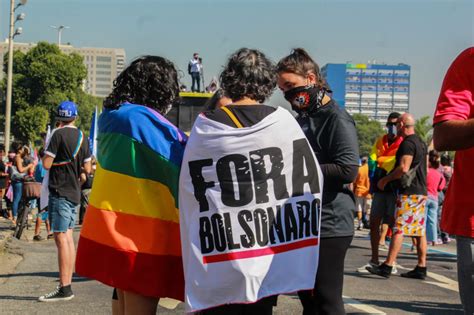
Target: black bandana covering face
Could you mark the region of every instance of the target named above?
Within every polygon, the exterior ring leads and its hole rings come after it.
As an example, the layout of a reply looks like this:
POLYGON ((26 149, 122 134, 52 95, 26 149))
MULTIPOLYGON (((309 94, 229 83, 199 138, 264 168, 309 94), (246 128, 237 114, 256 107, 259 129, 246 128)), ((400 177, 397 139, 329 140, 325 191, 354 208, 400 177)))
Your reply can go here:
POLYGON ((315 86, 302 86, 294 88, 285 92, 284 95, 285 99, 290 103, 294 111, 301 115, 306 115, 310 114, 318 109, 322 106, 322 100, 325 94, 325 89, 321 89, 315 86))

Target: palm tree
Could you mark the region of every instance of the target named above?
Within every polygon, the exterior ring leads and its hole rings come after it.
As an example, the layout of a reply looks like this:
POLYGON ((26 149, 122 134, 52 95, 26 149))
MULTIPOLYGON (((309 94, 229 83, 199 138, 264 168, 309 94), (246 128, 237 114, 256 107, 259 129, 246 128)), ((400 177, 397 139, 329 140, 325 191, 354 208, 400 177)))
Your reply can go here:
POLYGON ((430 144, 432 136, 432 132, 431 117, 429 116, 423 116, 416 121, 415 126, 415 131, 417 135, 421 137, 423 141, 427 144, 430 144))

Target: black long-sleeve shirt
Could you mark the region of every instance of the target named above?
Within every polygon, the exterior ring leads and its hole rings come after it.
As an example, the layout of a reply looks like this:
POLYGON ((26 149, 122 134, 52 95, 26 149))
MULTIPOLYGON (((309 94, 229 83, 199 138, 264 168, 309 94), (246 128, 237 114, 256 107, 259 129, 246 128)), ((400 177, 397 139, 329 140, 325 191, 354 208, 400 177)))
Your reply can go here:
POLYGON ((340 237, 353 235, 354 231, 353 225, 355 206, 353 194, 346 185, 355 180, 358 171, 359 157, 357 134, 354 121, 350 115, 332 100, 308 117, 297 117, 299 122, 313 149, 321 167, 324 178, 321 223, 321 237, 340 237))

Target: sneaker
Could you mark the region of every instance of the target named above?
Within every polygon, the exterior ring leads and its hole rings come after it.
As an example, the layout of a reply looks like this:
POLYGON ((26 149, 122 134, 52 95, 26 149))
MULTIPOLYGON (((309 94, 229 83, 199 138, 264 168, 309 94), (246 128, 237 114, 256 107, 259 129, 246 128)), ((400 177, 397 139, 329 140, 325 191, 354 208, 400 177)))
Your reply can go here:
POLYGON ((49 234, 47 237, 48 240, 53 239, 54 239, 54 234, 49 234))
POLYGON ((47 302, 66 301, 70 300, 75 297, 73 293, 70 285, 67 286, 61 287, 57 287, 54 291, 48 294, 39 297, 38 301, 43 302, 47 302))
POLYGON ((451 242, 453 240, 449 237, 447 237, 442 240, 443 244, 447 244, 451 242))
POLYGON ((402 275, 400 276, 406 278, 419 279, 424 280, 426 278, 427 274, 427 269, 426 267, 422 267, 416 266, 414 269, 408 272, 400 274, 402 275))
POLYGON ((391 275, 392 274, 393 275, 398 273, 397 267, 396 266, 396 262, 392 267, 391 275))
POLYGON ((370 260, 367 264, 357 269, 357 272, 360 273, 368 273, 367 268, 368 267, 376 267, 379 265, 377 264, 376 264, 371 261, 370 260))
POLYGON ((389 278, 392 272, 393 267, 390 266, 385 264, 385 263, 380 264, 382 265, 376 266, 372 266, 365 268, 371 273, 385 278, 389 278))
POLYGON ((41 235, 37 234, 39 235, 35 235, 33 238, 34 241, 43 241, 44 239, 41 235))
POLYGON ((388 251, 389 247, 385 244, 379 244, 379 250, 382 251, 388 251))

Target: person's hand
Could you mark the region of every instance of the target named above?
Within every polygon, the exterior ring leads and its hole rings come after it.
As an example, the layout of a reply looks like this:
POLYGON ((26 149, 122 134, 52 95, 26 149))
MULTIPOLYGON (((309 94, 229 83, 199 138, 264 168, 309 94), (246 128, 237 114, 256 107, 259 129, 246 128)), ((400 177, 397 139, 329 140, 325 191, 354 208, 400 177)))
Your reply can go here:
POLYGON ((385 177, 381 179, 380 179, 377 184, 377 187, 381 190, 383 191, 386 185, 387 185, 387 181, 386 181, 385 177))

